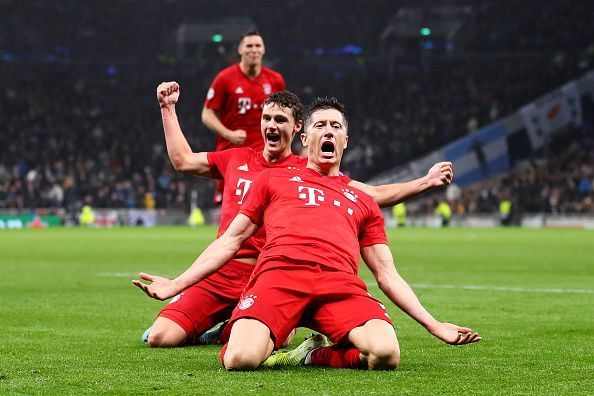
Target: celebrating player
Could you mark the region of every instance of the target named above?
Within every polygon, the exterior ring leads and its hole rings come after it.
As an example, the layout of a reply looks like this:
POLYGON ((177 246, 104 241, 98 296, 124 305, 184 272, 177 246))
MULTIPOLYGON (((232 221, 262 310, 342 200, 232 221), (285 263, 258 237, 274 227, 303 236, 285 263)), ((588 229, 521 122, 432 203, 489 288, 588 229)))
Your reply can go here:
MULTIPOLYGON (((240 146, 251 147, 258 153, 263 150, 264 144, 260 134, 260 120, 265 99, 269 94, 285 89, 285 83, 283 77, 278 73, 262 65, 265 52, 265 47, 262 36, 255 30, 242 36, 237 50, 241 57, 241 61, 237 64, 227 67, 217 75, 209 88, 202 112, 202 121, 206 127, 217 134, 215 151, 220 151, 233 147, 240 146)), ((221 203, 223 191, 223 184, 221 180, 217 186, 217 192, 215 196, 215 203, 221 203)))
POLYGON ((457 345, 480 341, 480 337, 468 328, 437 321, 421 304, 412 290, 396 271, 387 242, 382 215, 377 204, 365 193, 348 185, 338 171, 343 151, 348 146, 347 123, 342 105, 334 99, 315 100, 306 112, 302 141, 308 149, 307 168, 277 168, 262 171, 253 183, 240 211, 224 233, 205 250, 189 269, 173 280, 141 273, 151 284, 134 281, 149 296, 159 299, 170 298, 215 272, 236 254, 244 242, 262 226, 266 228, 266 241, 251 279, 230 320, 231 331, 229 341, 221 351, 222 362, 227 369, 248 370, 257 368, 269 357, 275 347, 279 347, 292 329, 300 325, 308 327, 327 335, 336 346, 323 346, 323 342, 312 342, 299 358, 314 364, 341 367, 380 369, 393 369, 400 361, 400 352, 395 332, 384 306, 368 294, 365 283, 358 277, 359 252, 374 275, 380 288, 396 305, 444 342, 457 345))
MULTIPOLYGON (((299 169, 306 167, 306 160, 291 154, 290 147, 294 134, 301 129, 302 104, 294 94, 284 91, 272 94, 265 102, 261 122, 261 138, 264 143, 264 150, 258 153, 248 148, 236 148, 219 152, 193 153, 183 134, 176 116, 175 105, 179 98, 180 90, 178 83, 170 82, 158 85, 157 96, 161 109, 164 130, 169 157, 176 170, 206 177, 223 178, 231 188, 226 189, 223 200, 221 222, 218 236, 222 235, 241 208, 246 195, 256 177, 262 170, 270 168, 299 169)), ((165 306, 146 336, 149 345, 155 347, 171 347, 199 343, 198 337, 215 324, 230 317, 252 272, 266 235, 262 232, 245 242, 232 261, 216 273, 185 291, 165 306)), ((428 189, 442 186, 452 181, 451 163, 440 163, 435 165, 425 177, 406 183, 372 187, 343 177, 346 183, 373 194, 380 205, 388 206, 416 195, 428 189)))

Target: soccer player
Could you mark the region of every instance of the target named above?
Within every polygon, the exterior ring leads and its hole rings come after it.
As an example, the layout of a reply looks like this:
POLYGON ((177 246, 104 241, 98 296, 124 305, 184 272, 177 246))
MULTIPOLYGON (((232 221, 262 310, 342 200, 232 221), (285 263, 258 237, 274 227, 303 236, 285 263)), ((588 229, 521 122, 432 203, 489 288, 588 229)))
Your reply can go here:
MULTIPOLYGON (((236 148, 219 152, 193 153, 184 136, 175 113, 175 104, 179 100, 180 88, 176 82, 161 83, 157 89, 157 98, 160 105, 164 130, 169 157, 176 170, 205 177, 223 178, 231 188, 225 190, 219 236, 224 232, 241 208, 247 192, 258 174, 267 168, 305 168, 306 159, 292 155, 290 146, 295 133, 301 129, 302 105, 296 96, 286 91, 274 93, 266 100, 261 121, 261 137, 266 148, 260 153, 248 148, 236 148)), ((250 277, 264 242, 265 235, 263 231, 246 242, 232 260, 221 270, 185 291, 164 307, 148 334, 148 345, 155 347, 172 347, 198 343, 198 337, 216 323, 228 319, 250 277)), ((406 183, 372 187, 343 177, 346 183, 370 192, 381 205, 390 205, 416 195, 426 190, 450 183, 452 178, 451 163, 437 163, 430 171, 426 177, 406 183)))
MULTIPOLYGON (((237 50, 241 58, 240 62, 224 69, 215 78, 209 88, 202 112, 202 121, 206 127, 217 134, 215 151, 220 151, 233 147, 241 146, 253 148, 257 152, 263 151, 264 145, 260 133, 260 120, 265 99, 269 94, 285 89, 285 82, 282 75, 262 65, 265 52, 265 47, 262 36, 256 31, 251 31, 241 37, 237 50)), ((221 180, 217 186, 217 191, 215 195, 215 203, 221 203, 223 191, 223 184, 221 180)))
POLYGON ((412 290, 396 271, 386 238, 383 219, 377 203, 362 191, 349 186, 338 171, 343 151, 347 146, 347 122, 342 105, 334 99, 320 99, 308 107, 302 141, 308 148, 308 162, 305 168, 277 168, 262 171, 253 183, 239 213, 220 237, 211 244, 185 272, 173 280, 142 273, 140 277, 152 283, 132 282, 150 296, 157 299, 171 298, 216 271, 235 255, 245 241, 264 225, 266 229, 266 241, 255 270, 230 320, 230 339, 220 353, 226 369, 248 370, 257 368, 269 357, 275 347, 279 347, 294 327, 305 326, 326 334, 336 346, 322 347, 323 343, 313 343, 310 348, 304 348, 303 361, 309 358, 311 363, 336 367, 391 369, 396 367, 400 359, 399 347, 395 332, 384 306, 369 295, 365 285, 358 276, 359 252, 372 271, 381 289, 396 305, 444 342, 457 345, 480 341, 480 337, 468 328, 437 321, 423 307, 412 290))

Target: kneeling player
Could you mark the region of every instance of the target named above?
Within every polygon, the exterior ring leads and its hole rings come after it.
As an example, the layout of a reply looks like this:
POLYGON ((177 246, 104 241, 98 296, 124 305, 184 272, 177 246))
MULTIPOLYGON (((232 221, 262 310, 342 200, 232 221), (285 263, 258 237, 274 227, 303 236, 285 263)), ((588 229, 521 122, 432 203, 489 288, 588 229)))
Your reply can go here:
POLYGON ((357 277, 359 252, 372 271, 381 289, 396 305, 422 325, 432 334, 447 343, 460 344, 480 341, 480 337, 467 328, 437 321, 423 307, 412 290, 395 269, 391 253, 387 245, 382 215, 376 203, 363 192, 349 187, 339 175, 339 164, 348 139, 343 107, 334 100, 321 100, 313 103, 306 114, 304 143, 308 148, 308 163, 306 169, 281 169, 267 170, 259 174, 239 213, 222 236, 211 244, 188 270, 173 281, 161 277, 145 276, 153 284, 133 283, 153 298, 162 299, 171 297, 217 270, 237 252, 243 242, 264 225, 267 231, 266 242, 253 275, 239 304, 232 314, 230 340, 220 353, 226 369, 250 370, 259 367, 283 341, 295 326, 304 325, 324 333, 341 348, 319 349, 316 364, 377 369, 395 368, 400 359, 399 345, 392 325, 383 306, 368 294, 365 284, 357 277))

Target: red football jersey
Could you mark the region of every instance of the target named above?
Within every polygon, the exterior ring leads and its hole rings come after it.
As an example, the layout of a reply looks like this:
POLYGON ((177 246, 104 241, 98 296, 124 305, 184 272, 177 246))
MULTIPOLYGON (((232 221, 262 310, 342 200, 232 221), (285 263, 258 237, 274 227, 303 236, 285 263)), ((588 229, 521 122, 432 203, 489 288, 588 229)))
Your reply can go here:
MULTIPOLYGON (((252 148, 258 152, 263 151, 264 145, 260 128, 260 121, 264 102, 270 93, 285 90, 285 81, 280 74, 266 67, 262 67, 260 74, 252 80, 243 73, 238 63, 222 70, 215 78, 208 91, 204 106, 219 112, 219 117, 224 126, 232 130, 243 129, 248 133, 243 146, 252 148)), ((230 142, 217 136, 215 151, 219 151, 234 147, 230 142)))
MULTIPOLYGON (((222 204, 221 221, 217 237, 223 234, 227 229, 229 225, 239 212, 249 189, 259 173, 268 168, 304 169, 307 163, 307 159, 292 154, 276 162, 267 162, 264 158, 262 153, 249 148, 235 148, 217 152, 209 152, 207 156, 211 171, 211 175, 216 178, 222 178, 225 182, 222 204)), ((258 258, 265 241, 265 229, 261 228, 258 233, 244 243, 234 258, 258 258)))
POLYGON ((357 274, 359 261, 360 248, 376 244, 387 244, 383 217, 377 204, 371 197, 347 184, 350 179, 340 176, 334 177, 322 176, 311 168, 299 169, 275 169, 261 172, 254 182, 240 212, 249 217, 256 224, 266 226, 266 241, 258 261, 256 272, 267 270, 277 265, 280 257, 299 263, 315 263, 333 270, 357 274))

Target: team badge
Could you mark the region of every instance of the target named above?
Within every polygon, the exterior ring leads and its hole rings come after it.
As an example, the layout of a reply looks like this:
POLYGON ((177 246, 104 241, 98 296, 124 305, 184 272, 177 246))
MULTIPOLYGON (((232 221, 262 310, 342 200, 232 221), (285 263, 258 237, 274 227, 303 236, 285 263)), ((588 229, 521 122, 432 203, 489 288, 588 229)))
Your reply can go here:
POLYGON ((243 310, 245 310, 249 308, 255 303, 255 298, 256 300, 257 296, 250 294, 250 295, 243 297, 240 301, 238 305, 238 309, 243 310))
POLYGON ((344 196, 351 201, 356 203, 358 198, 358 195, 354 193, 354 191, 347 189, 343 189, 340 191, 342 191, 344 196))
POLYGON ((215 94, 215 92, 213 88, 212 87, 210 88, 209 89, 207 93, 207 100, 210 100, 214 98, 215 94))
POLYGON ((263 84, 263 89, 265 94, 267 95, 271 94, 272 90, 272 88, 270 84, 263 84))

